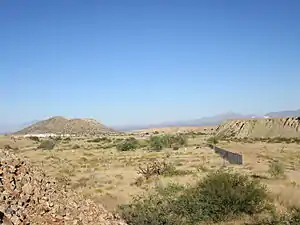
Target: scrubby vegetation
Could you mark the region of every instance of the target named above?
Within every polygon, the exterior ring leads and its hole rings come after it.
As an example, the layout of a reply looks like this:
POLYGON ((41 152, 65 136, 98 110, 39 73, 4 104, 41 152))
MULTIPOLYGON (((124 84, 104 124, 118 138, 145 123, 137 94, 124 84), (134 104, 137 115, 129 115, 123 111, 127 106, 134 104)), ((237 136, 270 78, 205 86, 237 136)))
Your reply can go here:
POLYGON ((271 143, 284 143, 289 144, 293 143, 300 144, 300 138, 295 138, 277 137, 267 137, 257 138, 245 137, 241 138, 231 137, 224 137, 220 140, 229 141, 239 142, 246 143, 262 142, 271 143))
POLYGON ((135 150, 139 147, 139 143, 138 143, 137 139, 136 139, 132 137, 130 138, 128 138, 123 141, 116 146, 117 148, 117 150, 122 151, 128 151, 135 150))
POLYGON ((277 178, 282 178, 284 177, 285 169, 283 164, 277 161, 274 161, 270 163, 268 172, 269 172, 272 177, 277 178))
POLYGON ((272 212, 268 217, 255 222, 249 225, 299 225, 300 223, 300 208, 294 207, 292 207, 288 209, 288 211, 282 214, 279 214, 275 212, 272 212))
POLYGON ((104 142, 109 143, 113 141, 109 138, 107 137, 99 137, 91 140, 87 140, 87 142, 96 142, 94 143, 104 142))
POLYGON ((177 169, 173 164, 168 162, 165 160, 155 160, 153 161, 141 166, 139 166, 137 173, 141 175, 146 179, 148 179, 153 176, 157 175, 170 176, 183 175, 191 173, 190 171, 180 170, 177 169))
POLYGON ((35 136, 29 136, 28 138, 33 141, 38 142, 40 141, 39 137, 35 136))
POLYGON ((219 140, 219 138, 215 136, 213 136, 207 139, 207 143, 211 145, 214 145, 218 144, 219 140))
POLYGON ((187 187, 177 186, 171 185, 159 191, 152 193, 147 196, 137 197, 129 204, 120 206, 120 214, 128 223, 134 225, 187 224, 191 225, 206 221, 209 222, 215 222, 224 221, 235 218, 241 215, 246 214, 250 215, 264 211, 268 206, 268 202, 267 191, 265 187, 257 181, 243 175, 226 171, 218 171, 210 174, 203 180, 198 182, 195 186, 187 187))
POLYGON ((150 149, 153 150, 159 151, 163 149, 164 148, 173 148, 178 149, 183 146, 187 146, 188 142, 188 139, 186 135, 182 134, 172 135, 167 134, 163 135, 155 135, 150 137, 149 142, 150 149))
POLYGON ((55 141, 50 139, 51 140, 46 140, 42 141, 38 147, 38 149, 49 150, 51 150, 55 147, 56 143, 55 141))

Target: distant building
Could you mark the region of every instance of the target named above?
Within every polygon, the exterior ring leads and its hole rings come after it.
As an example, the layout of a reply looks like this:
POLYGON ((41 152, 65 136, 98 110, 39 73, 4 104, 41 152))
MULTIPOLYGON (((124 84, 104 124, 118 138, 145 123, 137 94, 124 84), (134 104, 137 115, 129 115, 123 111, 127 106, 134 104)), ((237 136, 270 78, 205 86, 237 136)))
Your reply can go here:
POLYGON ((37 137, 41 138, 50 137, 54 137, 58 136, 58 135, 51 133, 46 133, 44 134, 27 134, 23 136, 26 137, 37 137))

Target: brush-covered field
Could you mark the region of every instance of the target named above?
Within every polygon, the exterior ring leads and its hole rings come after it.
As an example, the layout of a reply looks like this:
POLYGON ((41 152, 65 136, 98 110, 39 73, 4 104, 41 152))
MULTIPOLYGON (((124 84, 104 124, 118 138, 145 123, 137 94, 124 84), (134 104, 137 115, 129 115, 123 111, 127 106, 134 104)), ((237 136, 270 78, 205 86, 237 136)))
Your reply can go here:
POLYGON ((15 152, 21 158, 35 165, 41 166, 49 176, 53 176, 60 182, 77 191, 84 196, 102 204, 111 211, 116 211, 130 224, 138 225, 149 224, 216 224, 300 224, 300 214, 297 210, 300 205, 300 145, 295 143, 270 143, 259 141, 249 143, 218 140, 217 145, 228 150, 241 153, 244 157, 244 165, 233 165, 228 163, 207 146, 210 137, 203 133, 194 132, 185 134, 157 134, 150 137, 142 137, 138 134, 132 135, 127 134, 118 136, 58 138, 54 139, 34 139, 19 137, 12 139, 8 136, 0 136, 0 148, 5 148, 15 152))

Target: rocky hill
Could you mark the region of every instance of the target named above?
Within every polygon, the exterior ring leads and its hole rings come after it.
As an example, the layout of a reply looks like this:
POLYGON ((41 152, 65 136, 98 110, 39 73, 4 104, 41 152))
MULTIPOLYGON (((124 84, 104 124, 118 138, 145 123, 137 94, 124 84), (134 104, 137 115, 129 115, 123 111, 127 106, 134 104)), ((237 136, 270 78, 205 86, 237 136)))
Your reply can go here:
POLYGON ((223 123, 218 126, 216 130, 216 134, 226 137, 231 137, 242 138, 246 137, 259 138, 265 137, 264 138, 280 137, 291 138, 300 138, 300 117, 287 117, 283 118, 278 118, 256 119, 250 119, 230 120, 223 123))
POLYGON ((84 198, 78 193, 73 192, 63 185, 57 184, 55 180, 46 176, 42 170, 19 159, 11 152, 0 149, 0 224, 11 225, 21 225, 30 224, 35 225, 46 224, 57 224, 106 225, 125 225, 125 223, 104 209, 102 206, 84 198))
POLYGON ((43 134, 47 133, 62 134, 66 134, 85 135, 83 134, 94 135, 104 133, 116 132, 93 119, 71 119, 69 120, 65 118, 57 116, 46 120, 40 121, 15 133, 16 135, 25 134, 43 134))

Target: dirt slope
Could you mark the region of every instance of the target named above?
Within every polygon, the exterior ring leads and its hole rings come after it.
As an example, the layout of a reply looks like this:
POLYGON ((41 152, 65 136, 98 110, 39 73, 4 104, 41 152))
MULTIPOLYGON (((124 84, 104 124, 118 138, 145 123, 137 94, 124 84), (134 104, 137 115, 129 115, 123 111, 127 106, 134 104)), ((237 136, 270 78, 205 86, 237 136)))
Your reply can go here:
POLYGON ((46 176, 43 171, 38 168, 26 163, 18 158, 11 152, 0 149, 0 224, 13 225, 21 225, 30 224, 35 225, 46 224, 55 224, 60 225, 64 224, 99 225, 126 225, 121 220, 115 217, 100 205, 85 199, 78 193, 73 192, 65 186, 56 183, 54 179, 46 176))
POLYGON ((287 117, 285 118, 278 118, 258 119, 236 120, 230 120, 223 123, 216 129, 216 134, 228 137, 244 138, 245 137, 255 137, 259 138, 264 137, 266 138, 271 137, 280 137, 278 136, 289 138, 300 138, 300 117, 287 117))
POLYGON ((19 135, 20 134, 42 134, 46 133, 63 134, 72 134, 81 135, 86 134, 93 135, 103 133, 107 133, 114 132, 113 130, 96 121, 97 120, 89 119, 71 119, 69 120, 65 118, 61 117, 53 117, 51 118, 46 120, 40 121, 35 124, 34 124, 15 133, 15 134, 19 135))

